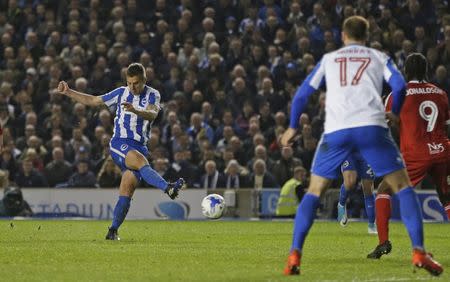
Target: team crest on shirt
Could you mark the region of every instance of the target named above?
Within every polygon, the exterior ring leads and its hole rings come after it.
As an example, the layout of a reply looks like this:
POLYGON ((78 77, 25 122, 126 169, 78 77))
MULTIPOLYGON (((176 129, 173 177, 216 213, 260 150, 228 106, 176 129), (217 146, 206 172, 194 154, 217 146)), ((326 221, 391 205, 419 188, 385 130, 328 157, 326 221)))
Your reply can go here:
POLYGON ((123 151, 125 151, 128 147, 128 145, 127 144, 123 144, 120 146, 120 150, 123 151))
POLYGON ((146 107, 145 106, 147 102, 147 97, 144 97, 140 102, 140 106, 142 107, 146 107))
POLYGON ((345 161, 342 165, 343 168, 347 168, 349 165, 349 161, 345 161))

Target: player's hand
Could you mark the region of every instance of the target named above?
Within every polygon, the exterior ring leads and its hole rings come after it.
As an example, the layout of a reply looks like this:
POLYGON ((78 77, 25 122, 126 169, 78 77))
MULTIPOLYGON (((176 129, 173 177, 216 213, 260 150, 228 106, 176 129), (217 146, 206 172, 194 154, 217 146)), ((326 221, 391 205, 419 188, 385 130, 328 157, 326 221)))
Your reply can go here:
POLYGON ((393 113, 391 112, 387 112, 385 115, 387 122, 389 126, 398 127, 399 123, 399 117, 393 113))
POLYGON ((125 111, 126 111, 130 112, 135 113, 135 109, 133 105, 132 104, 127 102, 123 102, 122 104, 121 102, 121 105, 125 111))
POLYGON ((69 90, 70 89, 68 85, 65 81, 60 81, 57 88, 57 91, 62 94, 67 94, 67 93, 69 90))
POLYGON ((297 130, 293 128, 288 128, 283 134, 280 140, 280 143, 282 147, 292 146, 293 140, 296 134, 297 130))

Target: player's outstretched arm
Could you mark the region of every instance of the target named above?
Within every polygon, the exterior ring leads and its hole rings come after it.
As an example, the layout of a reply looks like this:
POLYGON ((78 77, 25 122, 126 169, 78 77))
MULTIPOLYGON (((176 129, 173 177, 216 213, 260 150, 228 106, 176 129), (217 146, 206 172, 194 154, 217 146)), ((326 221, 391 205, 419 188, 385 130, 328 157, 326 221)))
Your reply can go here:
POLYGON ((64 81, 60 81, 57 88, 58 92, 80 103, 84 104, 88 106, 98 106, 103 104, 101 97, 91 95, 79 92, 69 88, 68 84, 64 81))
POLYGON ((144 110, 136 109, 131 103, 125 102, 121 104, 126 111, 134 113, 142 118, 146 120, 153 121, 157 116, 159 111, 159 107, 155 105, 152 104, 147 106, 148 107, 144 110))

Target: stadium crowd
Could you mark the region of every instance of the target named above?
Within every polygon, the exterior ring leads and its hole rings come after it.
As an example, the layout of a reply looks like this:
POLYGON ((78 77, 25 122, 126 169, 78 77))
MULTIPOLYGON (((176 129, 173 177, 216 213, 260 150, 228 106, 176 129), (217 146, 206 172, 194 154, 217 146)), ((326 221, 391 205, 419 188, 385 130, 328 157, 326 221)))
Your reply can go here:
POLYGON ((22 187, 117 187, 120 182, 120 171, 109 157, 108 144, 112 134, 114 110, 106 108, 88 108, 57 93, 55 89, 60 80, 66 80, 71 88, 83 92, 100 95, 125 84, 124 72, 131 62, 141 62, 146 69, 148 84, 160 91, 163 110, 153 125, 148 146, 153 167, 165 178, 172 181, 180 177, 186 178, 189 188, 249 188, 280 187, 293 176, 294 168, 310 169, 317 143, 323 130, 325 90, 312 97, 306 114, 301 115, 301 134, 293 148, 279 148, 277 140, 288 126, 290 102, 297 88, 324 53, 341 47, 341 24, 345 18, 357 14, 367 17, 370 22, 369 46, 387 52, 401 69, 407 54, 421 51, 429 61, 429 80, 450 93, 450 13, 448 1, 389 0, 325 0, 321 1, 303 0, 202 0, 156 1, 136 0, 0 0, 0 124, 3 129, 5 144, 0 157, 0 169, 9 172, 9 180, 22 187))

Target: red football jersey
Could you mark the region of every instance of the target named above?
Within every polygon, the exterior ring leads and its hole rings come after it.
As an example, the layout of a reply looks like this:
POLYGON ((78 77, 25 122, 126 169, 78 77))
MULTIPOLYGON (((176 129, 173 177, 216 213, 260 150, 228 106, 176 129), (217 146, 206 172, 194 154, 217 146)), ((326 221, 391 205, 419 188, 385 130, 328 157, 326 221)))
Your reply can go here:
MULTIPOLYGON (((407 91, 400 115, 400 149, 403 155, 406 160, 429 160, 446 159, 448 154, 447 123, 449 119, 448 99, 446 92, 431 83, 421 83, 412 81, 407 84, 407 91)), ((392 99, 390 94, 386 102, 386 111, 391 111, 392 99)))

